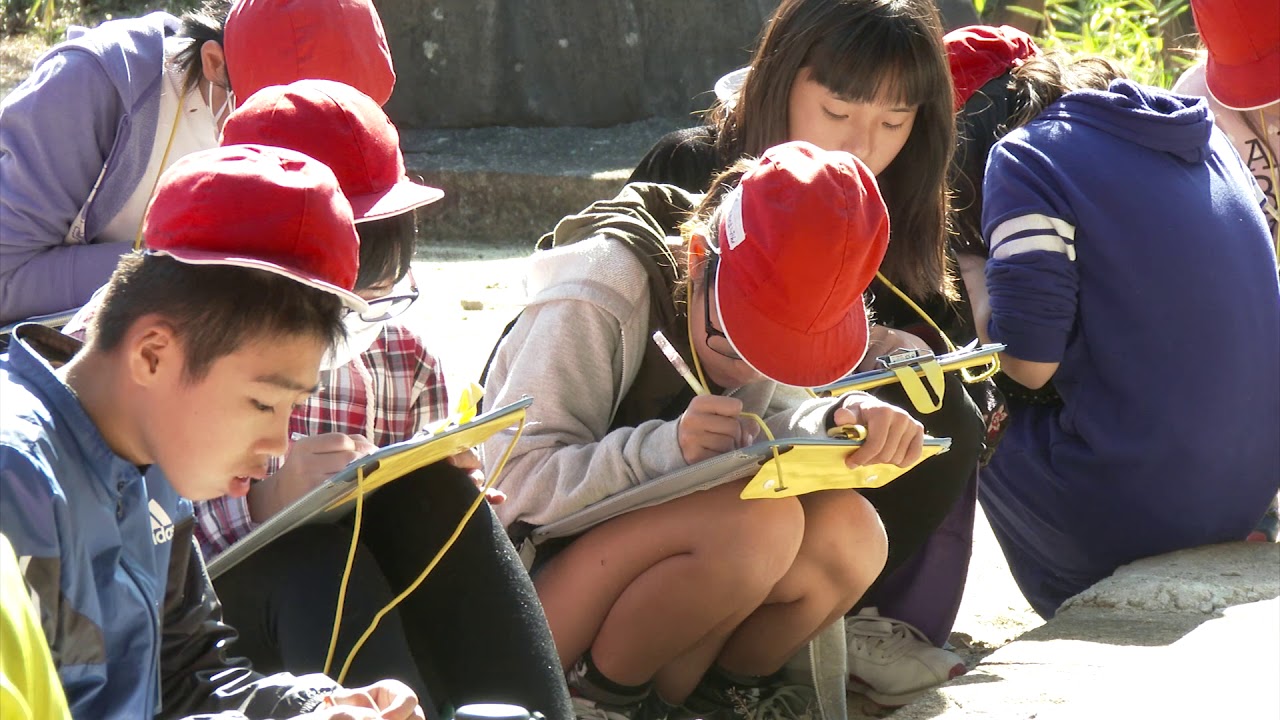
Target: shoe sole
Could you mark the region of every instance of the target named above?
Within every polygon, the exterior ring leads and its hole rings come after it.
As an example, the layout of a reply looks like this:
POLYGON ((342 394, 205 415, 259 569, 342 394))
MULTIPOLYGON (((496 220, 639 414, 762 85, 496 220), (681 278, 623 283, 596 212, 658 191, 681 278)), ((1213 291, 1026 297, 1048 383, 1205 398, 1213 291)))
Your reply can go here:
POLYGON ((870 700, 880 707, 886 709, 896 709, 907 705, 922 696, 933 688, 927 688, 909 693, 897 695, 889 695, 878 692, 851 675, 848 680, 848 691, 862 696, 870 700))
POLYGON ((913 702, 927 693, 966 673, 967 669, 965 665, 959 664, 951 669, 948 679, 935 685, 906 693, 893 695, 879 692, 856 676, 852 674, 848 676, 848 691, 864 696, 883 708, 888 709, 900 708, 913 702))

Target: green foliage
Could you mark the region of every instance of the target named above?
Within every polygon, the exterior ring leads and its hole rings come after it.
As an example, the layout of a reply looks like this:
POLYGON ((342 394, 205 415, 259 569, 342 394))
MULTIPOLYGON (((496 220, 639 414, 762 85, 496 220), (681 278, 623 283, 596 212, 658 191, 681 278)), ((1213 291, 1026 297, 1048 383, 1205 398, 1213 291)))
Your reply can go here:
POLYGON ((60 41, 68 25, 73 24, 92 26, 113 18, 142 16, 155 10, 164 10, 176 15, 199 6, 201 0, 0 0, 0 32, 7 36, 24 32, 39 32, 47 42, 60 41))
POLYGON ((52 27, 53 21, 56 15, 56 7, 55 0, 35 0, 29 8, 26 17, 27 24, 34 24, 38 18, 43 18, 43 26, 46 33, 52 32, 52 27))
POLYGON ((1166 47, 1166 39, 1177 29, 1179 19, 1189 11, 1189 0, 1046 0, 1043 13, 1010 6, 1009 10, 1039 20, 1042 32, 1037 41, 1043 50, 1062 50, 1077 54, 1101 55, 1120 62, 1136 82, 1168 88, 1191 59, 1178 48, 1166 47))
POLYGON ((71 16, 80 11, 76 0, 0 0, 0 27, 5 35, 23 31, 34 31, 40 33, 47 42, 53 42, 61 36, 71 16))

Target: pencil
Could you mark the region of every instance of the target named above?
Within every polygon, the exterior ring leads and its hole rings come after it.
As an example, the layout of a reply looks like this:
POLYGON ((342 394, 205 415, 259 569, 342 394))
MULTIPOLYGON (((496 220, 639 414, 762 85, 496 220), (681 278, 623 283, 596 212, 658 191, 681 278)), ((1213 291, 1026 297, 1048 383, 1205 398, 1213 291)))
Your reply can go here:
POLYGON ((654 341, 667 359, 693 390, 698 395, 705 395, 709 394, 707 390, 701 383, 661 330, 655 330, 652 336, 654 341))

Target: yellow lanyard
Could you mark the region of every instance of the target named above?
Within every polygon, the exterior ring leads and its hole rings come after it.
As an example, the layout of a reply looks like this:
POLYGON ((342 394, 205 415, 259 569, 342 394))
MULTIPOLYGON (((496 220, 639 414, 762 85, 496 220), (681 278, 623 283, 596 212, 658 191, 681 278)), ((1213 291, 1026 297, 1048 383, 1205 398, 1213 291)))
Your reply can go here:
MULTIPOLYGON (((953 352, 957 349, 945 333, 922 308, 892 283, 881 273, 877 272, 876 277, 922 318, 933 329, 937 332, 949 352, 953 352)), ((983 381, 993 376, 1000 369, 998 356, 994 356, 993 360, 989 366, 979 374, 975 375, 969 372, 968 368, 961 368, 961 376, 964 383, 973 384, 983 381)))

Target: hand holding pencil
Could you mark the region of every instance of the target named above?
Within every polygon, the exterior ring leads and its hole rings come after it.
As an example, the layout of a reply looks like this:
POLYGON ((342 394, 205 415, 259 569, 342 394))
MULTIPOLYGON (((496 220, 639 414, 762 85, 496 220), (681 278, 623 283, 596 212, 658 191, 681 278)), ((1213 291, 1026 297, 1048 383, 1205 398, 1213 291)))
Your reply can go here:
POLYGON ((759 430, 750 419, 741 416, 743 405, 739 398, 713 395, 699 395, 694 398, 678 421, 677 436, 683 458, 689 465, 754 443, 759 430))
POLYGON ((742 416, 743 406, 741 400, 730 397, 711 395, 662 332, 658 330, 653 333, 653 339, 671 364, 695 392, 696 396, 678 420, 677 437, 683 459, 690 464, 752 444, 758 435, 759 430, 750 419, 742 416))

